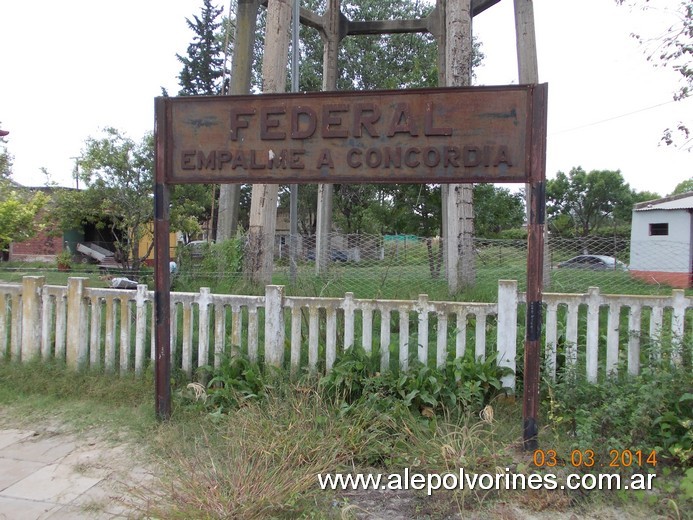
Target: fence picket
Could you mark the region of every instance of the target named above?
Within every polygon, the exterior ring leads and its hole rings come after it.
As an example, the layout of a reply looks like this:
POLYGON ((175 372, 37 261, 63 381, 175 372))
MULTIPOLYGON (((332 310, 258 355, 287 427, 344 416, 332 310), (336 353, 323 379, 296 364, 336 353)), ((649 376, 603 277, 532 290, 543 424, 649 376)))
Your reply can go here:
POLYGON ((633 304, 630 308, 628 328, 628 334, 629 338, 628 343, 628 372, 633 375, 639 374, 640 346, 641 309, 640 304, 633 304))
POLYGON ((419 362, 426 365, 428 361, 428 344, 429 322, 428 296, 424 294, 420 294, 416 306, 416 310, 418 314, 418 342, 417 349, 419 362))
POLYGON ((598 351, 599 329, 600 296, 598 287, 590 287, 588 291, 587 327, 586 340, 586 362, 587 380, 593 383, 597 381, 598 367, 598 351))
MULTIPOLYGON (((233 350, 240 349, 243 342, 250 361, 259 361, 261 351, 265 362, 283 366, 286 309, 291 309, 290 369, 295 374, 302 365, 303 313, 308 314, 307 347, 308 368, 315 373, 320 366, 329 371, 334 365, 341 342, 337 337, 341 316, 344 321, 344 349, 353 346, 360 316, 361 342, 366 352, 373 352, 374 311, 378 311, 380 320, 379 342, 381 371, 390 369, 392 313, 399 312, 397 362, 404 371, 409 367, 410 343, 410 319, 417 318, 417 359, 424 364, 433 356, 437 367, 444 368, 447 359, 450 318, 455 315, 454 356, 463 357, 466 350, 468 314, 475 317, 474 356, 483 359, 490 352, 487 332, 489 317, 497 316, 496 343, 499 364, 515 369, 518 309, 524 298, 514 281, 499 281, 498 303, 436 302, 421 294, 416 301, 356 299, 350 292, 343 299, 286 297, 281 286, 268 286, 264 296, 213 295, 209 289, 201 289, 199 293, 171 293, 171 362, 191 377, 194 360, 199 367, 213 361, 218 368, 226 349, 227 314, 230 310, 230 343, 233 350), (435 316, 435 355, 430 352, 431 314, 435 316), (324 329, 325 360, 319 359, 324 329), (264 335, 259 335, 260 312, 264 318, 264 335), (182 327, 177 323, 182 311, 182 327), (177 352, 179 340, 183 352, 177 352)), ((107 372, 115 372, 117 363, 122 375, 132 370, 139 376, 145 370, 147 334, 155 327, 154 294, 141 284, 136 291, 89 288, 84 279, 71 279, 67 288, 42 284, 40 278, 25 278, 22 284, 0 285, 0 356, 14 360, 28 359, 39 353, 42 359, 56 358, 68 361, 71 366, 104 366, 107 372)), ((687 310, 693 307, 693 300, 682 291, 673 291, 672 296, 633 296, 603 295, 595 287, 585 294, 543 294, 546 305, 545 348, 546 372, 555 379, 559 320, 565 305, 566 364, 576 366, 579 348, 585 347, 585 375, 588 381, 596 381, 601 367, 608 374, 615 372, 618 365, 622 307, 629 307, 627 360, 629 373, 637 374, 640 370, 642 311, 645 307, 653 356, 657 358, 665 309, 671 309, 672 363, 680 363, 688 359, 682 352, 687 310), (605 359, 599 360, 599 333, 602 320, 600 306, 608 307, 605 359), (584 338, 578 335, 581 305, 586 305, 587 330, 584 338)), ((514 389, 514 376, 504 378, 503 385, 514 389)))
POLYGON ((390 309, 381 307, 380 313, 381 315, 380 344, 381 366, 381 371, 386 371, 389 369, 390 361, 390 351, 389 351, 391 339, 390 331, 391 313, 390 309))
POLYGON ((607 340, 606 363, 606 371, 607 375, 616 375, 618 368, 619 344, 620 316, 620 311, 621 307, 615 302, 611 302, 609 306, 607 325, 607 340))

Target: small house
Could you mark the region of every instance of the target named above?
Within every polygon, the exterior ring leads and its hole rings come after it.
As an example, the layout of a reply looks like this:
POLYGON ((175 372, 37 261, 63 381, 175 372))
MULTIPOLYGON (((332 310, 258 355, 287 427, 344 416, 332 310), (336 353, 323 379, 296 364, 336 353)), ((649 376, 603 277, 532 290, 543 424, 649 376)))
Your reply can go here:
POLYGON ((692 287, 693 280, 693 191, 682 194, 636 204, 633 209, 632 217, 630 257, 630 272, 634 277, 650 283, 667 285, 680 288, 692 287))

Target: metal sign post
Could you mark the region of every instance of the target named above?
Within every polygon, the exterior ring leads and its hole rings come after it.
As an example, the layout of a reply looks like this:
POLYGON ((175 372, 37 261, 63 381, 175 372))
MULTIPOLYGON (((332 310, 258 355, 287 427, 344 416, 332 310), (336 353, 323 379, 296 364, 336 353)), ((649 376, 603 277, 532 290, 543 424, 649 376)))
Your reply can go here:
POLYGON ((533 193, 528 230, 527 329, 525 357, 524 427, 526 448, 536 443, 541 321, 547 93, 547 84, 494 87, 473 87, 388 91, 163 98, 156 98, 155 254, 156 304, 156 412, 161 419, 170 417, 170 349, 169 228, 168 185, 187 183, 270 183, 279 184, 332 183, 529 183, 533 193))

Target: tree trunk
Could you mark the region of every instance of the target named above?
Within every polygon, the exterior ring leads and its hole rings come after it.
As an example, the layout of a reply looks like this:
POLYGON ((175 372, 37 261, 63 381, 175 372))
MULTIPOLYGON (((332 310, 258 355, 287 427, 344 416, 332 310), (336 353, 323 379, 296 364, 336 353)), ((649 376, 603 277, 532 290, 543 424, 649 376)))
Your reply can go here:
MULTIPOLYGON (((252 191, 248 245, 245 256, 245 270, 247 275, 253 282, 266 284, 271 282, 273 267, 274 242, 276 227, 276 215, 278 195, 278 184, 254 184, 252 191)), ((290 39, 290 26, 292 11, 290 0, 269 0, 267 10, 267 23, 262 73, 263 77, 263 93, 285 92, 286 80, 288 61, 288 51, 290 39)))

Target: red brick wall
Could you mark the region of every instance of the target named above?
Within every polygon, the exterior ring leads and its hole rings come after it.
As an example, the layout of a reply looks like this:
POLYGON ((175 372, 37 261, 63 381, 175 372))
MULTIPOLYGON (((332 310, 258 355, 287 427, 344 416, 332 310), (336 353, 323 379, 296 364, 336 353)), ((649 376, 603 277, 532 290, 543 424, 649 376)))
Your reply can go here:
POLYGON ((675 288, 691 288, 692 273, 669 272, 649 271, 630 270, 630 274, 634 277, 648 283, 668 285, 675 288))
POLYGON ((20 242, 15 242, 10 245, 10 250, 9 261, 45 261, 50 262, 55 261, 55 256, 63 250, 63 246, 62 233, 57 236, 49 230, 45 230, 36 234, 33 238, 20 242))

